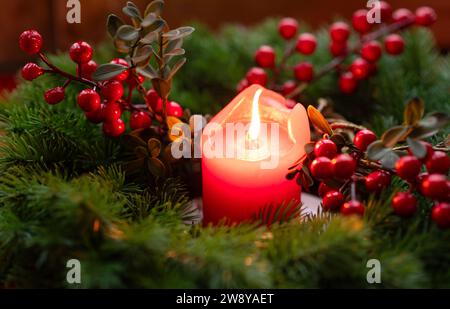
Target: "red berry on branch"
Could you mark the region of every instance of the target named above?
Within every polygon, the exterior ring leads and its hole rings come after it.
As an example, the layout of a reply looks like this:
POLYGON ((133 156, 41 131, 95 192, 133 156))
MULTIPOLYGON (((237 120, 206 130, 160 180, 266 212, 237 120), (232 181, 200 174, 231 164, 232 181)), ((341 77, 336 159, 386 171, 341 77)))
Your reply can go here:
POLYGON ((352 20, 352 24, 354 29, 361 34, 364 34, 370 31, 372 27, 372 25, 368 22, 367 17, 368 11, 364 9, 360 9, 362 10, 357 10, 353 15, 352 20))
POLYGON ((424 6, 425 7, 420 7, 416 10, 415 19, 417 25, 424 26, 430 26, 435 23, 437 19, 437 15, 435 11, 435 10, 430 7, 424 6))
POLYGON ((279 32, 282 37, 287 40, 289 40, 295 37, 297 33, 299 27, 298 23, 295 19, 291 18, 284 18, 280 21, 279 26, 279 32))
POLYGON ((361 58, 356 58, 352 63, 350 67, 350 70, 355 78, 358 80, 360 80, 364 79, 368 77, 370 68, 368 62, 365 60, 361 58))
POLYGON ((359 149, 360 151, 365 152, 370 144, 371 144, 377 140, 377 137, 375 133, 369 130, 366 129, 358 131, 354 138, 354 143, 355 147, 359 149))
POLYGON ((322 206, 324 211, 335 211, 339 210, 344 203, 345 199, 344 195, 340 192, 336 190, 334 190, 329 192, 323 197, 323 201, 322 206))
POLYGON ((331 160, 328 158, 324 157, 320 157, 318 158, 317 158, 312 162, 310 167, 311 173, 313 177, 319 180, 324 180, 332 178, 332 167, 331 160))
POLYGON ((412 156, 404 156, 397 161, 395 166, 398 176, 403 179, 407 181, 411 181, 415 179, 419 174, 421 169, 421 163, 416 157, 412 156))
POLYGON ((124 90, 123 86, 120 82, 113 80, 105 83, 102 87, 102 91, 103 97, 107 100, 111 102, 114 102, 118 100, 123 96, 124 90))
POLYGON ((151 118, 148 113, 147 113, 143 111, 136 111, 131 114, 130 121, 130 126, 132 130, 135 130, 148 128, 151 126, 152 122, 151 118))
POLYGON ((333 174, 336 179, 344 180, 348 180, 352 177, 356 170, 356 162, 350 155, 346 154, 342 154, 335 157, 332 161, 332 168, 333 174))
POLYGON ((126 79, 126 83, 128 83, 129 87, 133 87, 133 88, 139 85, 144 83, 145 82, 145 78, 144 76, 139 74, 137 78, 137 82, 133 74, 129 73, 129 76, 127 80, 126 79))
POLYGON ((103 131, 106 136, 113 137, 115 138, 121 136, 125 131, 125 124, 120 118, 110 122, 105 122, 103 125, 103 131))
POLYGON ((330 36, 332 41, 334 42, 338 42, 343 43, 347 41, 350 35, 350 27, 344 22, 334 22, 330 27, 330 36))
MULTIPOLYGON (((126 81, 128 79, 129 75, 129 70, 125 70, 118 75, 114 77, 114 79, 120 82, 126 81)), ((115 58, 109 63, 121 65, 126 67, 130 67, 129 66, 128 62, 124 59, 120 58, 115 58)))
POLYGON ((326 157, 330 159, 332 159, 336 156, 337 152, 337 147, 335 143, 332 140, 328 139, 322 139, 316 143, 314 149, 314 153, 316 157, 326 157))
POLYGON ((296 48, 297 51, 302 54, 306 55, 310 55, 314 53, 316 49, 317 45, 317 41, 314 35, 310 33, 304 33, 299 36, 299 37, 297 41, 296 48))
POLYGON ((382 52, 382 48, 380 43, 376 41, 370 41, 363 44, 361 51, 361 57, 370 62, 374 62, 378 61, 381 56, 382 52))
POLYGON ((71 46, 69 52, 70 57, 75 63, 80 64, 84 64, 89 62, 92 58, 93 54, 93 50, 91 46, 86 42, 80 41, 78 41, 71 46))
POLYGON ((388 54, 394 55, 398 55, 402 53, 403 53, 405 47, 405 43, 403 39, 400 35, 396 34, 391 34, 386 37, 384 42, 385 44, 385 49, 388 54))
POLYGON ((36 54, 40 52, 42 48, 43 44, 43 39, 40 33, 35 30, 27 30, 22 33, 19 38, 19 47, 26 53, 30 55, 36 54))
POLYGON ((344 56, 348 53, 348 49, 347 42, 345 42, 331 41, 329 49, 330 49, 330 53, 335 57, 344 56))
POLYGON ((447 175, 450 169, 450 159, 445 152, 437 151, 430 156, 432 157, 427 160, 426 165, 427 171, 431 174, 438 174, 447 175))
POLYGON ((56 87, 56 88, 48 90, 45 94, 44 97, 46 102, 51 105, 55 105, 59 103, 65 99, 65 89, 62 87, 56 87))
POLYGON ((400 8, 393 12, 392 17, 392 18, 395 23, 401 22, 405 22, 414 23, 415 19, 415 15, 408 9, 404 8, 400 8))
POLYGON ((157 105, 158 107, 159 102, 162 102, 162 100, 158 94, 154 89, 150 89, 147 93, 146 96, 147 102, 150 106, 153 111, 156 111, 157 105))
POLYGON ((443 229, 447 229, 450 228, 450 204, 448 203, 441 203, 436 205, 435 205, 432 210, 432 220, 437 224, 439 228, 443 229))
POLYGON ((361 202, 352 200, 346 203, 342 206, 340 211, 342 215, 347 216, 355 215, 362 216, 363 216, 365 212, 365 208, 363 204, 361 202))
POLYGON ((256 85, 266 86, 266 85, 268 81, 268 77, 267 73, 261 68, 255 67, 249 70, 246 76, 247 82, 251 85, 258 84, 256 85))
POLYGON ((122 113, 122 110, 121 105, 115 102, 108 102, 105 107, 103 111, 104 121, 107 122, 113 122, 121 117, 122 113))
POLYGON ((318 189, 318 193, 321 198, 323 198, 327 193, 331 191, 335 191, 336 189, 332 187, 327 185, 325 182, 321 182, 318 189))
MULTIPOLYGON (((87 63, 81 65, 81 77, 87 79, 91 80, 92 78, 92 74, 97 70, 98 66, 96 62, 92 60, 87 63)), ((77 75, 79 75, 79 68, 77 65, 77 75)))
POLYGON ((341 91, 346 94, 350 94, 354 93, 357 87, 357 81, 353 74, 350 72, 345 72, 340 76, 339 81, 339 86, 341 91))
POLYGON ((435 200, 445 200, 449 198, 450 190, 450 183, 444 175, 436 174, 432 174, 427 177, 425 177, 421 184, 420 191, 425 197, 435 200))
POLYGON ((38 65, 34 63, 27 63, 23 68, 21 72, 22 76, 25 80, 31 81, 41 76, 44 72, 42 68, 38 65))
POLYGON ((96 110, 100 108, 101 103, 101 99, 99 94, 95 91, 92 89, 84 89, 78 96, 77 101, 80 108, 85 112, 91 112, 96 110))
POLYGON ((175 117, 180 118, 183 116, 183 109, 180 104, 179 104, 175 102, 168 102, 167 105, 167 115, 175 117))
POLYGON ((294 68, 294 76, 300 81, 306 82, 310 82, 313 79, 314 75, 314 71, 313 66, 311 63, 307 62, 303 62, 299 64, 297 64, 294 68))
POLYGON ((86 112, 85 115, 88 120, 93 123, 98 124, 104 121, 104 111, 106 107, 106 105, 102 103, 98 109, 91 112, 86 112))
POLYGON ((265 45, 263 46, 262 46, 256 51, 255 56, 255 61, 257 65, 263 68, 271 68, 275 67, 275 59, 276 57, 274 49, 270 46, 265 45))
POLYGON ((287 96, 293 92, 297 87, 297 83, 295 81, 289 80, 284 83, 282 87, 282 94, 285 96, 287 96))
POLYGON ((392 17, 392 8, 390 4, 384 1, 380 1, 380 13, 382 22, 388 22, 392 17))
POLYGON ((395 214, 402 217, 410 217, 417 213, 417 201, 416 197, 412 194, 407 192, 401 192, 396 194, 392 201, 392 207, 394 211, 395 214))
MULTIPOLYGON (((421 162, 425 164, 432 156, 434 153, 433 146, 430 144, 426 142, 422 141, 419 142, 426 148, 426 154, 424 158, 418 158, 421 162)), ((411 157, 412 156, 414 155, 410 148, 408 149, 408 153, 411 157)))
POLYGON ((388 173, 382 170, 378 170, 371 173, 365 178, 365 186, 368 192, 379 192, 390 185, 391 181, 391 175, 388 173))

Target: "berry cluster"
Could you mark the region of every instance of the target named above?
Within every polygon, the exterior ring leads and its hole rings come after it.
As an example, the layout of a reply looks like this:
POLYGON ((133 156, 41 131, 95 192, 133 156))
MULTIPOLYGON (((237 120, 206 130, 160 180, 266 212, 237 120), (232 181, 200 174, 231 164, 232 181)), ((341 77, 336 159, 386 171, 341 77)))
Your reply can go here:
POLYGON ((291 68, 286 65, 288 59, 296 54, 306 57, 313 54, 317 48, 317 39, 312 33, 302 33, 298 35, 299 23, 293 18, 283 18, 279 24, 279 33, 282 38, 287 41, 285 54, 277 65, 275 50, 270 46, 264 45, 257 50, 254 57, 257 67, 251 68, 244 79, 236 86, 239 92, 253 84, 268 86, 290 98, 296 97, 305 89, 307 85, 331 71, 336 70, 339 75, 338 85, 342 93, 351 94, 357 89, 359 82, 368 78, 377 72, 377 62, 383 54, 383 46, 386 53, 393 56, 401 54, 405 46, 404 40, 397 32, 415 24, 421 26, 430 26, 436 21, 437 15, 431 7, 421 7, 416 10, 415 14, 404 7, 393 12, 391 5, 384 1, 380 1, 381 24, 369 24, 367 16, 369 12, 363 9, 353 13, 351 26, 344 22, 340 21, 334 23, 330 26, 329 33, 330 38, 329 51, 334 58, 332 62, 316 72, 314 65, 309 61, 303 60, 291 68), (291 70, 295 80, 289 80, 280 84, 281 73, 286 70, 291 70), (358 38, 356 46, 350 46, 349 40, 352 34, 352 27, 358 38), (374 29, 376 25, 379 29, 374 29))
MULTIPOLYGON (((87 43, 82 41, 76 42, 70 47, 69 54, 71 60, 77 64, 77 75, 74 76, 55 67, 42 52, 43 39, 40 33, 35 30, 27 30, 20 35, 19 42, 20 48, 29 55, 37 54, 49 69, 45 69, 34 63, 29 63, 24 66, 21 73, 25 80, 32 81, 46 73, 58 74, 68 79, 63 86, 56 87, 45 92, 44 97, 46 102, 51 105, 55 105, 65 100, 65 89, 73 81, 83 83, 89 87, 79 93, 77 100, 79 107, 85 114, 87 119, 96 124, 103 123, 103 131, 105 135, 112 137, 120 137, 126 130, 126 126, 122 118, 123 111, 131 111, 129 125, 132 130, 150 128, 154 119, 162 122, 164 110, 164 100, 160 98, 157 92, 152 89, 147 92, 142 85, 145 80, 144 76, 137 74, 136 69, 124 59, 119 58, 111 60, 112 64, 120 65, 127 68, 117 75, 108 80, 100 82, 94 81, 92 77, 98 66, 93 59, 93 48, 87 43), (134 89, 138 89, 145 94, 146 107, 140 107, 132 104, 132 94, 134 89), (128 93, 124 99, 125 91, 127 85, 128 93)), ((183 108, 176 102, 166 102, 165 115, 180 118, 183 114, 183 108)))

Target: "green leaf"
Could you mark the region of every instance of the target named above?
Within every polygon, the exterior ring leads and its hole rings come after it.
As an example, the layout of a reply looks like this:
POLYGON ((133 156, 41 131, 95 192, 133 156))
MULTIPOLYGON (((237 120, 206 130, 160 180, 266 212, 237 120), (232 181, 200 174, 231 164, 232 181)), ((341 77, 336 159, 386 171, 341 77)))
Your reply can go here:
POLYGON ((138 9, 137 8, 133 6, 129 6, 127 5, 122 9, 123 13, 131 18, 139 20, 140 19, 141 19, 140 13, 138 9))
POLYGON ((144 147, 139 146, 135 148, 134 151, 135 154, 138 159, 146 158, 148 156, 148 152, 146 148, 144 147))
POLYGON ((416 139, 424 139, 432 136, 439 132, 439 130, 445 127, 449 124, 450 120, 449 115, 444 113, 439 112, 435 112, 429 114, 423 119, 418 123, 411 133, 409 137, 416 139))
POLYGON ((147 5, 144 15, 146 16, 150 14, 151 13, 153 13, 159 16, 161 14, 164 7, 164 1, 162 0, 156 0, 154 1, 153 1, 147 5))
POLYGON ((115 41, 114 39, 114 44, 118 52, 123 53, 129 53, 131 51, 131 47, 128 44, 128 42, 118 39, 116 39, 115 41))
POLYGON ((166 80, 159 78, 154 78, 153 80, 152 78, 152 83, 155 90, 160 96, 162 99, 166 99, 167 100, 171 90, 172 84, 172 80, 166 80))
POLYGON ((148 45, 144 45, 146 46, 142 46, 137 49, 135 55, 132 59, 133 63, 140 67, 146 66, 149 62, 153 54, 153 48, 148 45))
POLYGON ((192 34, 195 30, 193 27, 189 27, 188 26, 184 27, 181 27, 177 29, 172 30, 163 34, 163 37, 170 41, 175 40, 181 39, 186 37, 192 34))
POLYGON ((406 125, 413 126, 417 124, 422 118, 424 114, 425 107, 423 101, 418 98, 413 98, 407 105, 404 111, 404 124, 406 125))
POLYGON ((372 161, 378 161, 380 160, 391 150, 384 145, 382 141, 375 141, 368 147, 367 152, 368 159, 372 161))
POLYGON ((158 17, 153 13, 151 13, 147 15, 146 16, 141 23, 141 25, 144 29, 145 28, 151 25, 155 22, 157 21, 158 17))
POLYGON ((151 24, 150 25, 145 27, 145 30, 149 32, 158 32, 162 31, 165 26, 166 26, 166 22, 162 19, 158 19, 151 24))
POLYGON ((165 167, 164 165, 159 159, 155 158, 150 158, 147 163, 148 171, 149 169, 150 173, 156 177, 163 177, 165 174, 165 167))
POLYGON ((188 60, 185 58, 183 58, 179 60, 169 72, 166 77, 166 80, 171 80, 174 76, 181 68, 186 62, 188 60))
POLYGON ((139 36, 139 30, 138 30, 132 26, 128 25, 123 25, 118 29, 117 34, 116 34, 119 39, 126 41, 132 41, 136 40, 139 36))
POLYGON ((138 12, 139 17, 141 13, 138 7, 137 6, 137 5, 130 1, 129 0, 126 4, 126 6, 131 8, 138 12))
POLYGON ((159 37, 159 33, 155 31, 151 32, 150 32, 143 37, 140 41, 141 44, 151 44, 157 41, 159 37))
POLYGON ((158 74, 156 70, 150 65, 145 66, 147 67, 141 68, 137 68, 138 73, 152 80, 158 78, 158 74))
POLYGON ((185 50, 181 48, 177 49, 175 49, 169 52, 164 54, 164 56, 174 57, 175 56, 180 56, 185 54, 185 50))
POLYGON ((396 163, 400 158, 394 151, 390 150, 383 156, 383 157, 380 161, 383 166, 384 167, 388 169, 394 169, 396 163))
POLYGON ((157 139, 153 138, 149 139, 147 146, 148 150, 152 158, 156 158, 160 155, 162 146, 161 142, 157 139))
POLYGON ((169 53, 174 50, 176 49, 180 49, 183 45, 183 39, 177 39, 179 40, 174 40, 170 41, 165 45, 164 49, 164 53, 169 53))
POLYGON ((408 138, 407 139, 407 143, 411 151, 417 158, 422 159, 427 155, 427 150, 425 145, 419 141, 414 139, 408 138))
POLYGON ((385 132, 381 138, 381 140, 386 147, 391 148, 395 146, 398 142, 404 141, 410 131, 410 128, 405 126, 397 126, 392 128, 391 128, 385 132))
POLYGON ((119 28, 124 25, 124 23, 121 18, 113 14, 110 14, 108 17, 107 22, 107 26, 108 32, 113 39, 116 35, 119 28))
POLYGON ((99 66, 95 72, 93 73, 92 78, 97 81, 104 81, 109 80, 114 77, 120 74, 129 68, 127 67, 119 64, 115 64, 107 63, 109 64, 104 64, 99 66))

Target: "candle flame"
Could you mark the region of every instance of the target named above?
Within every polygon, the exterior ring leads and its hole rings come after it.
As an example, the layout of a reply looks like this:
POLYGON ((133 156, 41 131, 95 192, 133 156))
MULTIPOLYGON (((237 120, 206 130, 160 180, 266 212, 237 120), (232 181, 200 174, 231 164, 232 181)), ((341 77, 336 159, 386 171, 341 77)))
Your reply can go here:
POLYGON ((253 97, 252 112, 252 117, 248 134, 250 140, 257 140, 259 136, 260 132, 261 124, 259 108, 259 100, 262 93, 262 89, 258 89, 255 94, 254 99, 253 97))

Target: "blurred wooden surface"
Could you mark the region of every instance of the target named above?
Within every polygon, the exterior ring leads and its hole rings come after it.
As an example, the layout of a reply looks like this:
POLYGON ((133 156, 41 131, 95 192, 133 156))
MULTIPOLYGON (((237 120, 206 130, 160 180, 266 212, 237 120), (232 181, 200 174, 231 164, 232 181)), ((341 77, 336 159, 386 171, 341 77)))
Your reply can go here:
MULTIPOLYGON (((111 12, 119 13, 126 0, 81 0, 81 24, 67 24, 66 19, 66 0, 0 0, 1 5, 0 16, 1 29, 0 34, 1 47, 0 52, 0 72, 13 72, 28 58, 19 49, 17 45, 17 38, 24 29, 33 28, 37 29, 45 36, 45 48, 53 51, 59 49, 66 50, 73 40, 80 39, 94 43, 100 41, 106 36, 105 23, 107 14, 111 12)), ((209 25, 213 28, 217 28, 224 23, 241 23, 249 25, 259 22, 270 16, 291 16, 303 20, 316 27, 330 21, 333 17, 338 16, 350 17, 353 11, 364 6, 368 2, 364 0, 348 0, 344 1, 328 0, 309 1, 305 0, 166 0, 165 18, 173 26, 177 26, 192 20, 199 20, 209 25)), ((422 5, 428 5, 434 7, 439 16, 438 22, 432 28, 436 36, 439 46, 447 51, 450 47, 450 0, 394 0, 390 2, 394 8, 407 7, 413 10, 422 5)), ((151 0, 135 0, 134 2, 143 8, 151 0)))

